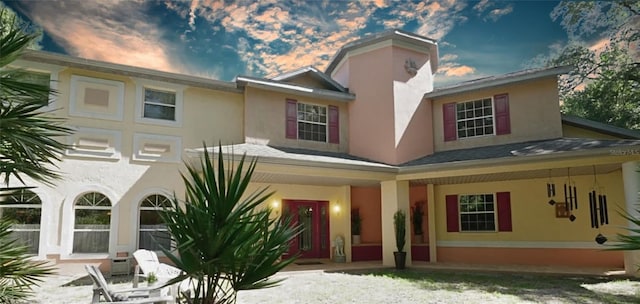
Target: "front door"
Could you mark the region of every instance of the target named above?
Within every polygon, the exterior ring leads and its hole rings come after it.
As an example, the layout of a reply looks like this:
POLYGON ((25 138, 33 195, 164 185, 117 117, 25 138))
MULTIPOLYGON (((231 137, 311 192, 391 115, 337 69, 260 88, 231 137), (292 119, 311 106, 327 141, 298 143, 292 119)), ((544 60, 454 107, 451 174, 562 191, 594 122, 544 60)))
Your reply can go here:
POLYGON ((300 258, 329 258, 330 249, 329 240, 329 222, 328 201, 287 200, 283 200, 284 213, 292 216, 292 221, 293 225, 301 225, 301 233, 291 242, 289 250, 287 254, 289 256, 300 252, 300 258))

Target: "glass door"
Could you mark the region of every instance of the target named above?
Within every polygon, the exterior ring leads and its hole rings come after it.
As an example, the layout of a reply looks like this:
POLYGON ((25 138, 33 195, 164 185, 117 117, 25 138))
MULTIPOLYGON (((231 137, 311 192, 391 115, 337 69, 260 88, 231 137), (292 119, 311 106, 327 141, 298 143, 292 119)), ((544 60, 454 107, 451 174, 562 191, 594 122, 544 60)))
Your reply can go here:
POLYGON ((299 253, 301 258, 329 258, 329 225, 328 202, 324 201, 296 201, 286 200, 284 203, 284 213, 292 216, 292 221, 293 225, 301 225, 301 233, 291 242, 288 255, 299 253))

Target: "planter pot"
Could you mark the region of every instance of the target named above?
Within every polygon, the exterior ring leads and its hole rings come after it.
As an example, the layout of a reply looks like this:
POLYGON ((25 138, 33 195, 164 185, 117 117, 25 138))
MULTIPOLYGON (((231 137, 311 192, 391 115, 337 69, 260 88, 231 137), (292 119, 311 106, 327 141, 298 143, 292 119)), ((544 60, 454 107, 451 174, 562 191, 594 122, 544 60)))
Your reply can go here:
POLYGON ((398 269, 405 269, 406 259, 406 252, 394 252, 395 268, 398 269))
POLYGON ((361 243, 361 236, 359 235, 352 235, 352 243, 353 245, 357 245, 361 243))

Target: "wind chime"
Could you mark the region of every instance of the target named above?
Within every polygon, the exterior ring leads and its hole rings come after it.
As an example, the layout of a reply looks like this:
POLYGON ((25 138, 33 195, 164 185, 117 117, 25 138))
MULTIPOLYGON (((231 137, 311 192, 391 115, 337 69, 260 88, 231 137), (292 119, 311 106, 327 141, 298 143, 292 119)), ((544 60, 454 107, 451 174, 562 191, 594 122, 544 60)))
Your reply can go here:
POLYGON ((567 180, 564 185, 564 189, 565 207, 567 212, 570 213, 569 219, 573 222, 577 218, 573 214, 573 209, 578 209, 577 188, 574 181, 571 179, 570 170, 571 169, 567 168, 567 180))
MULTIPOLYGON (((596 170, 594 165, 593 169, 594 175, 594 184, 592 189, 589 193, 590 216, 591 220, 591 227, 598 229, 602 226, 609 223, 608 216, 607 198, 603 191, 603 187, 600 187, 597 181, 596 174, 596 170)), ((595 239, 598 244, 602 244, 606 242, 607 238, 599 232, 595 239)))
POLYGON ((549 170, 549 179, 547 183, 547 191, 548 197, 550 200, 548 201, 549 205, 553 205, 552 206, 556 204, 556 202, 553 198, 555 197, 556 193, 555 189, 555 185, 551 177, 551 170, 549 170))

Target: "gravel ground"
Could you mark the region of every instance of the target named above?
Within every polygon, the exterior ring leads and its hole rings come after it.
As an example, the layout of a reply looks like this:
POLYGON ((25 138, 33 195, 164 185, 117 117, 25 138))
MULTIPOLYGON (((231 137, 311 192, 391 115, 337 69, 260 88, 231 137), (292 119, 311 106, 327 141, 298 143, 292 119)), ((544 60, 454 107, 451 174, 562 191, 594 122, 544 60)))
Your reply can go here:
MULTIPOLYGON (((394 279, 380 276, 352 275, 341 273, 327 273, 320 271, 301 271, 277 274, 277 278, 287 278, 277 287, 268 289, 239 292, 237 301, 239 304, 266 303, 436 303, 640 303, 640 281, 621 280, 580 285, 582 289, 568 293, 559 288, 557 290, 519 289, 517 293, 492 289, 470 288, 463 286, 426 286, 402 279, 394 279)), ((92 291, 91 285, 71 286, 63 286, 75 280, 76 284, 87 280, 78 280, 80 276, 55 276, 47 279, 36 291, 33 303, 52 304, 71 304, 90 303, 92 291)), ((131 288, 131 282, 113 284, 114 289, 131 288)))

